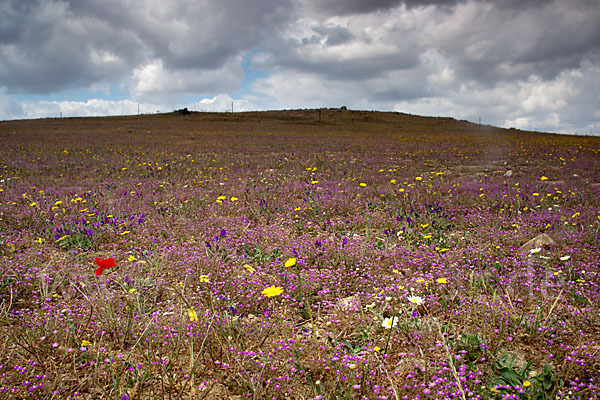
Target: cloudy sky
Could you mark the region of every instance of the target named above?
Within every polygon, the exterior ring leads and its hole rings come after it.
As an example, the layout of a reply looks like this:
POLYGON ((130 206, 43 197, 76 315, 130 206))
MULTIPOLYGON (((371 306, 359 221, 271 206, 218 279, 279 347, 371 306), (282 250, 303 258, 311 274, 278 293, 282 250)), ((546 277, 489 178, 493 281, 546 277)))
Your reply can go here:
POLYGON ((340 107, 452 117, 501 126, 600 135, 600 1, 593 0, 406 0, 1 0, 0 5, 0 119, 129 114, 146 113, 186 107, 200 111, 226 111, 234 104, 234 111, 294 108, 340 107))

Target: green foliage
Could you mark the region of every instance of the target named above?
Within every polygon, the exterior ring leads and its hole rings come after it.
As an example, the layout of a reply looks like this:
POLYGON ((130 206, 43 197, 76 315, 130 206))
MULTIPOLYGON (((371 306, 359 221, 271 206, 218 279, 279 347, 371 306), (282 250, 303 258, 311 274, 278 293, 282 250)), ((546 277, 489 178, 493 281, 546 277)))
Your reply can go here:
POLYGON ((260 263, 272 261, 280 257, 281 253, 281 250, 277 248, 269 251, 263 251, 260 247, 256 246, 253 249, 245 245, 243 247, 244 255, 249 258, 250 258, 251 262, 256 262, 260 263))
POLYGON ((527 362, 520 368, 516 366, 515 361, 516 355, 509 356, 506 352, 491 367, 498 376, 493 380, 492 384, 499 393, 516 395, 519 399, 536 400, 550 400, 558 387, 562 386, 562 381, 559 381, 557 374, 549 364, 545 364, 541 372, 537 374, 531 374, 531 363, 527 362))
POLYGON ((85 251, 87 251, 95 248, 95 242, 92 237, 82 233, 74 233, 67 236, 57 242, 60 248, 64 250, 79 249, 85 251))
POLYGON ((457 350, 464 353, 463 361, 466 363, 473 365, 485 355, 485 345, 479 333, 475 334, 463 334, 460 336, 456 345, 457 350))

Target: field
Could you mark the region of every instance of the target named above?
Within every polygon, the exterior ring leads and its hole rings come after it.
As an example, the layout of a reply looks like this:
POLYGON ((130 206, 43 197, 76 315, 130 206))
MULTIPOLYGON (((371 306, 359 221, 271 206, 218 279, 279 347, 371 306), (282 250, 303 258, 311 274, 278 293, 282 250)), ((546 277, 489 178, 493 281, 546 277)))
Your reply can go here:
POLYGON ((495 399, 585 399, 600 398, 600 138, 565 136, 492 128, 446 118, 426 118, 402 114, 331 110, 307 110, 257 113, 169 115, 0 122, 0 399, 495 399))

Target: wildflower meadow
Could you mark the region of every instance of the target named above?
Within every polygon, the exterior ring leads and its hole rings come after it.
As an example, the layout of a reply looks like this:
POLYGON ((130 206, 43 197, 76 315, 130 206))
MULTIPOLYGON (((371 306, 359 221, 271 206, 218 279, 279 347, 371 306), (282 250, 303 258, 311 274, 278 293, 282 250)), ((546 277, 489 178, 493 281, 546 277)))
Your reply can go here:
POLYGON ((600 397, 600 138, 555 135, 499 129, 450 119, 342 110, 308 110, 237 114, 204 113, 0 122, 0 399, 588 399, 600 397))

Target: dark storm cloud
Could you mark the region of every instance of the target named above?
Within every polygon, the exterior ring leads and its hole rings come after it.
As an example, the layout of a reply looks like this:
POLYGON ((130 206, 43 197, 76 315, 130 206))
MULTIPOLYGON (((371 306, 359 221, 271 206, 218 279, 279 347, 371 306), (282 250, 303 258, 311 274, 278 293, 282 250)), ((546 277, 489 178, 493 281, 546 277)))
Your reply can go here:
MULTIPOLYGON (((233 71, 230 60, 259 48, 269 55, 256 66, 270 69, 283 68, 320 75, 328 79, 347 80, 372 78, 389 71, 418 68, 419 58, 427 49, 435 49, 445 56, 458 77, 478 80, 488 85, 504 80, 525 79, 533 73, 549 80, 567 68, 577 68, 583 58, 600 49, 599 3, 579 0, 549 2, 540 0, 481 0, 468 2, 455 0, 304 0, 306 4, 328 16, 361 16, 365 21, 347 25, 316 20, 306 32, 291 37, 285 32, 304 17, 301 6, 293 0, 254 0, 250 6, 244 0, 208 0, 201 2, 186 0, 163 1, 81 0, 68 2, 55 0, 7 0, 0 5, 0 81, 9 93, 47 93, 71 87, 86 87, 94 84, 119 82, 154 60, 160 60, 164 73, 191 74, 212 70, 233 71), (403 15, 428 7, 429 19, 399 22, 403 15), (379 37, 372 33, 377 29, 386 29, 379 37), (469 8, 477 8, 475 15, 466 15, 469 8)), ((231 90, 231 85, 224 85, 222 90, 231 90)))
POLYGON ((35 5, 33 1, 27 1, 9 0, 0 6, 0 44, 17 41, 20 35, 19 27, 24 25, 26 16, 31 8, 35 5))
MULTIPOLYGON (((322 12, 329 17, 336 16, 337 25, 316 15, 313 26, 280 41, 267 50, 268 57, 263 58, 257 66, 265 68, 285 68, 298 72, 315 74, 327 79, 351 81, 377 77, 390 71, 400 71, 415 68, 427 68, 420 59, 425 52, 432 50, 442 54, 457 79, 479 82, 483 87, 492 87, 499 83, 515 80, 525 80, 533 75, 546 79, 553 79, 566 69, 578 68, 581 62, 593 55, 600 46, 599 3, 577 0, 567 1, 527 0, 518 2, 514 0, 483 0, 461 1, 456 0, 420 1, 305 0, 309 6, 322 12), (385 52, 369 51, 382 45, 388 48, 385 52), (343 52, 332 51, 332 47, 344 45, 343 52)), ((401 91, 385 89, 386 98, 401 91)))
POLYGON ((288 23, 293 13, 294 8, 289 0, 282 1, 272 0, 255 0, 250 3, 242 0, 210 0, 201 2, 190 0, 156 1, 154 7, 143 10, 136 10, 135 2, 126 7, 119 1, 114 1, 114 7, 109 7, 96 1, 90 0, 82 2, 72 2, 72 10, 80 15, 99 18, 113 22, 114 26, 127 27, 137 34, 154 57, 162 59, 167 66, 184 69, 189 68, 213 69, 222 66, 228 59, 255 46, 288 23))
POLYGON ((100 82, 117 82, 130 75, 131 71, 154 59, 161 59, 166 69, 198 71, 217 70, 229 61, 258 45, 288 22, 293 8, 290 1, 268 0, 255 0, 250 6, 243 0, 173 1, 110 1, 81 0, 66 2, 54 0, 22 1, 10 0, 0 5, 0 82, 9 92, 46 93, 76 86, 87 86, 100 82))
POLYGON ((306 0, 307 4, 318 13, 322 13, 326 16, 330 16, 335 15, 340 16, 358 14, 364 14, 379 11, 384 11, 399 6, 404 5, 408 8, 417 7, 424 7, 433 5, 440 6, 444 6, 456 4, 459 0, 410 0, 406 1, 398 0, 312 0, 306 0))
POLYGON ((416 58, 399 54, 396 58, 391 58, 386 56, 355 59, 349 62, 343 60, 327 59, 323 59, 316 62, 311 62, 311 60, 302 60, 295 58, 291 60, 287 63, 283 62, 281 64, 298 71, 314 73, 326 79, 337 81, 357 81, 374 78, 380 76, 383 72, 394 69, 407 69, 416 66, 418 62, 416 58))
POLYGON ((440 22, 439 27, 432 32, 427 46, 436 48, 447 57, 455 71, 464 79, 477 80, 489 86, 504 81, 522 80, 534 75, 549 80, 553 79, 566 70, 579 68, 584 61, 597 58, 600 48, 600 3, 572 1, 557 2, 529 1, 519 5, 506 0, 497 3, 511 8, 482 7, 479 15, 468 17, 460 14, 460 10, 440 22))
MULTIPOLYGON (((419 61, 417 48, 408 48, 401 45, 395 47, 378 45, 367 40, 359 40, 353 41, 350 33, 344 31, 343 35, 338 36, 329 34, 308 36, 299 41, 295 40, 282 41, 271 47, 265 58, 254 63, 256 67, 264 69, 284 68, 298 72, 314 74, 330 80, 338 80, 358 81, 378 77, 388 71, 409 69, 418 66, 419 61), (343 45, 347 47, 338 47, 343 45)), ((316 27, 313 32, 326 32, 316 27)))
MULTIPOLYGON (((553 2, 553 0, 480 0, 495 4, 498 8, 503 9, 518 9, 539 8, 549 4, 553 2)), ((573 1, 579 1, 575 0, 573 1)))
MULTIPOLYGON (((345 35, 339 40, 329 32, 335 29, 325 20, 304 36, 272 48, 272 57, 266 67, 281 66, 292 70, 317 74, 328 79, 358 80, 376 77, 386 72, 428 67, 419 59, 430 49, 443 55, 447 65, 461 81, 475 81, 483 87, 493 87, 500 83, 528 79, 533 76, 548 80, 554 79, 566 70, 579 68, 582 62, 597 58, 600 48, 600 2, 589 2, 581 0, 561 1, 534 0, 410 1, 345 1, 339 0, 311 1, 311 5, 327 13, 345 16, 348 25, 335 27, 345 35), (382 54, 369 54, 368 47, 383 44, 394 49, 382 54), (345 44, 346 53, 332 53, 330 46, 345 44), (368 62, 361 52, 368 54, 368 62), (376 13, 385 8, 388 12, 376 13)), ((385 90, 387 99, 391 94, 404 92, 385 90)))
POLYGON ((343 44, 348 42, 354 38, 354 35, 347 28, 340 26, 319 26, 312 29, 320 35, 326 38, 325 44, 329 46, 335 46, 343 44))
POLYGON ((2 24, 3 33, 0 45, 0 81, 11 92, 46 93, 59 89, 80 85, 85 86, 115 76, 119 76, 127 72, 132 65, 143 60, 143 47, 135 35, 115 28, 107 21, 74 15, 69 9, 67 3, 56 3, 49 1, 32 1, 22 2, 18 0, 5 3, 2 7, 2 24))
POLYGON ((355 0, 308 0, 307 2, 311 8, 320 13, 324 13, 326 16, 337 15, 359 14, 388 9, 398 6, 401 2, 397 0, 377 0, 373 1, 355 0))
MULTIPOLYGON (((435 6, 440 8, 444 8, 458 4, 467 2, 469 0, 304 0, 305 4, 318 13, 322 13, 324 17, 363 14, 379 11, 385 11, 400 6, 404 6, 408 9, 422 7, 435 6)), ((548 0, 473 0, 482 3, 491 3, 502 9, 525 9, 538 7, 542 7, 552 2, 548 0)))

